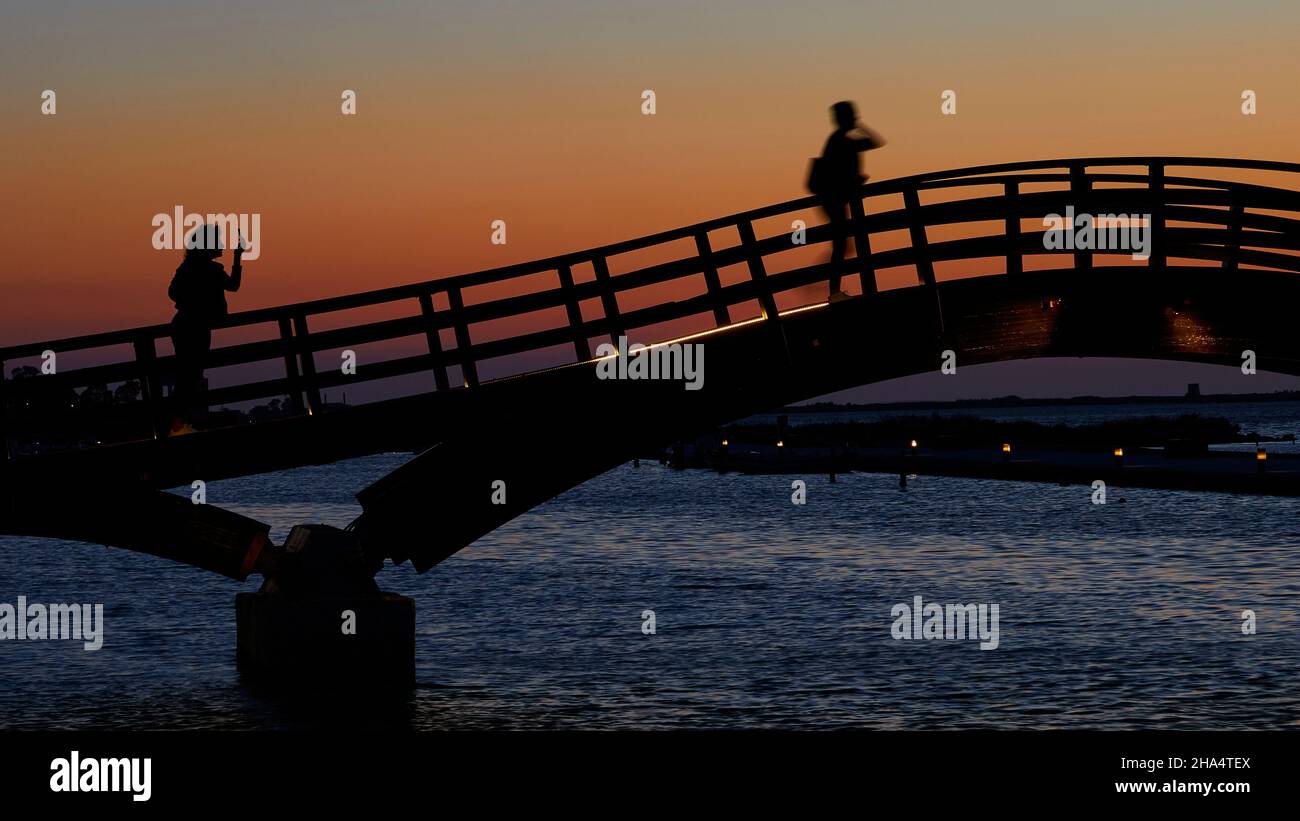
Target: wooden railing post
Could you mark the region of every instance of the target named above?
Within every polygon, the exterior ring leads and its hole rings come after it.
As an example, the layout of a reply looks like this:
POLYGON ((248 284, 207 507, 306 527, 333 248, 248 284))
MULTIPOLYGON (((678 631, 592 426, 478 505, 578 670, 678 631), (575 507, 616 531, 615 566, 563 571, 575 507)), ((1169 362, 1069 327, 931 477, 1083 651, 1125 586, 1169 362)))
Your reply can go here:
POLYGON ((1150 172, 1149 186, 1152 204, 1150 232, 1151 250, 1148 268, 1164 270, 1167 266, 1167 258, 1168 252, 1165 219, 1165 166, 1161 163, 1152 163, 1149 168, 1150 172))
POLYGON ((157 362, 156 339, 151 336, 137 338, 133 344, 138 370, 141 388, 141 397, 149 423, 150 429, 155 439, 167 437, 168 428, 165 410, 162 403, 162 384, 157 362))
POLYGON ((1231 201, 1228 214, 1228 223, 1226 227, 1227 239, 1225 246, 1225 256, 1223 262, 1223 269, 1228 272, 1236 272, 1238 269, 1243 227, 1244 209, 1240 197, 1242 196, 1234 189, 1230 189, 1231 201))
POLYGON ((694 236, 697 251, 702 267, 707 290, 713 303, 713 310, 716 326, 722 327, 730 324, 729 309, 722 294, 719 273, 714 260, 707 231, 697 231, 694 236))
POLYGON ((425 324, 425 332, 429 353, 433 362, 434 377, 436 390, 445 391, 449 389, 449 383, 446 366, 444 360, 441 339, 435 316, 431 293, 426 292, 419 294, 418 299, 425 324))
MULTIPOLYGON (((1074 206, 1076 221, 1080 213, 1089 213, 1094 229, 1096 216, 1092 213, 1090 192, 1091 188, 1091 181, 1086 174, 1086 168, 1079 164, 1070 164, 1069 169, 1071 199, 1074 206)), ((1091 250, 1080 250, 1076 249, 1074 253, 1075 269, 1080 272, 1088 272, 1092 270, 1093 264, 1093 254, 1091 250)), ((1072 234, 1077 226, 1069 224, 1063 227, 1072 234)))
POLYGON ((849 199, 850 218, 852 222, 861 290, 864 295, 878 292, 872 255, 869 232, 866 225, 864 202, 862 197, 855 195, 849 199))
POLYGON ((1015 277, 1023 273, 1023 259, 1019 191, 1019 182, 1013 181, 1005 184, 1005 206, 1006 211, 1005 226, 1005 236, 1007 245, 1006 256, 1006 271, 1009 277, 1015 277))
POLYGON ((904 192, 904 202, 909 218, 909 233, 914 255, 918 278, 922 284, 934 287, 936 280, 928 245, 928 240, 917 189, 909 186, 904 192))
POLYGON ((594 256, 592 260, 594 275, 599 287, 603 310, 612 343, 618 348, 620 337, 625 335, 625 329, 622 324, 619 308, 606 261, 603 256, 594 256))
POLYGON ((460 286, 453 286, 448 291, 449 308, 452 315, 458 355, 460 355, 463 381, 466 387, 474 388, 479 385, 479 380, 467 323, 464 318, 465 311, 460 286))
POLYGON ((288 316, 281 316, 278 321, 283 349, 283 358, 286 376, 290 387, 289 395, 292 408, 294 413, 299 415, 305 412, 302 393, 301 377, 299 371, 299 363, 291 321, 288 316))
POLYGON ((319 410, 322 402, 316 376, 316 372, 314 360, 314 352, 309 344, 309 333, 306 316, 302 313, 296 313, 293 320, 297 347, 301 366, 301 370, 307 403, 307 412, 311 414, 319 410))
POLYGON ((780 316, 768 281, 762 256, 757 247, 757 242, 752 223, 747 219, 742 219, 736 222, 742 248, 746 257, 751 277, 758 289, 758 300, 765 319, 775 322, 780 316))
POLYGON ((557 272, 561 289, 564 299, 567 317, 570 327, 574 332, 574 348, 578 363, 592 359, 579 304, 574 296, 574 283, 570 266, 566 264, 558 265, 557 272))

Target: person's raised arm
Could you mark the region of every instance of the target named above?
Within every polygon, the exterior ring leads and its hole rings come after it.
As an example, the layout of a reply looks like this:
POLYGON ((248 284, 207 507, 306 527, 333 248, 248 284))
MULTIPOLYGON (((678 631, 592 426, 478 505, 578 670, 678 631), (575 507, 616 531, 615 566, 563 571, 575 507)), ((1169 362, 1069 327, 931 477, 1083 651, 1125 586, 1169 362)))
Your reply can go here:
POLYGON ((233 250, 233 262, 230 274, 228 276, 225 283, 225 290, 233 292, 238 291, 240 287, 242 279, 242 266, 241 262, 243 253, 246 249, 243 237, 239 237, 233 250))
POLYGON ((859 121, 848 135, 857 151, 866 151, 883 147, 887 141, 880 133, 859 121))

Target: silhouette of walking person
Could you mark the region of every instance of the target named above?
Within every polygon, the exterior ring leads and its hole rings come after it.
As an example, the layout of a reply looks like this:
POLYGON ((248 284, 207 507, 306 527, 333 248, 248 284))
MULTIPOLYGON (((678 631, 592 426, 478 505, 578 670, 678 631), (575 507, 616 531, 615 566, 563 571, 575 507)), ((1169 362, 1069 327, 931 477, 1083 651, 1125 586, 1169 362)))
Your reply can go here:
POLYGON ((217 260, 223 251, 218 224, 199 225, 187 238, 185 255, 170 284, 168 294, 178 310, 171 322, 171 335, 177 362, 173 399, 174 407, 170 435, 193 432, 192 422, 200 421, 206 410, 206 404, 202 402, 204 369, 211 346, 212 326, 227 314, 226 291, 239 291, 242 275, 241 257, 245 249, 241 237, 233 251, 234 259, 230 275, 217 260))
POLYGON ((835 129, 827 139, 822 155, 814 160, 808 182, 809 190, 819 197, 832 229, 831 273, 829 287, 829 300, 833 302, 848 297, 840 288, 848 233, 848 206, 854 191, 868 179, 861 172, 860 153, 885 146, 886 141, 881 135, 860 122, 854 103, 850 101, 840 101, 831 106, 832 117, 835 129))

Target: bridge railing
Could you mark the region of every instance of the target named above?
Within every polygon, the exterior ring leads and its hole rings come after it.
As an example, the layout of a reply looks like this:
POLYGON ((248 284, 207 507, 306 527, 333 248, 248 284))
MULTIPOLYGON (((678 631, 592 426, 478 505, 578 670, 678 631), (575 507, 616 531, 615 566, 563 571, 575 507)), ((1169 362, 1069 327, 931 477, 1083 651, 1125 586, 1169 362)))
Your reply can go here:
MULTIPOLYGON (((591 339, 617 339, 637 329, 695 321, 703 331, 745 321, 777 321, 782 295, 827 282, 832 273, 827 262, 782 267, 782 254, 800 246, 821 247, 833 240, 827 224, 796 229, 759 234, 765 221, 802 215, 820 205, 816 197, 805 197, 614 244, 470 274, 228 315, 215 328, 268 333, 270 337, 213 348, 205 369, 236 369, 235 381, 207 389, 209 407, 281 399, 268 413, 309 415, 329 410, 322 398, 327 390, 398 377, 424 376, 410 393, 476 388, 482 381, 480 367, 484 362, 568 348, 573 362, 592 358, 591 339), (420 350, 359 364, 354 373, 316 367, 321 352, 413 338, 424 340, 420 350), (326 315, 377 307, 397 309, 399 316, 323 330, 312 326, 326 315), (656 299, 630 310, 621 298, 703 279, 691 297, 656 299), (548 312, 564 316, 559 322, 486 340, 480 330, 503 322, 521 324, 548 312), (611 259, 636 254, 670 258, 611 274, 611 259), (523 292, 474 301, 486 287, 523 292), (541 274, 552 279, 550 288, 528 290, 524 284, 541 274), (748 274, 728 283, 720 273, 731 266, 748 274), (582 305, 599 305, 600 315, 586 318, 582 305), (730 233, 737 239, 719 244, 714 236, 730 233), (591 279, 578 280, 578 269, 590 269, 591 279), (684 244, 691 250, 679 257, 672 249, 684 244), (744 307, 755 305, 758 316, 746 316, 744 307)), ((845 261, 846 280, 855 274, 864 295, 879 290, 878 274, 894 268, 913 283, 935 284, 937 265, 991 257, 999 263, 997 273, 1024 276, 1027 259, 1053 253, 1071 253, 1073 267, 1088 270, 1101 250, 1044 248, 1044 231, 1025 230, 1024 223, 1074 206, 1077 212, 1150 214, 1152 267, 1164 268, 1171 257, 1220 266, 1228 273, 1245 266, 1299 272, 1300 190, 1246 181, 1170 174, 1170 169, 1298 173, 1298 164, 1228 159, 1121 157, 1039 161, 964 168, 870 183, 849 201, 848 229, 858 252, 845 261), (944 239, 942 234, 976 222, 997 225, 996 233, 944 239), (885 248, 879 239, 902 234, 907 241, 885 248)), ((175 356, 166 352, 171 326, 157 325, 0 348, 0 374, 18 362, 30 361, 27 377, 0 380, 0 430, 4 431, 6 456, 54 447, 75 447, 166 436, 170 413, 166 388, 175 370, 175 356), (108 361, 39 373, 49 351, 57 358, 100 356, 108 361), (116 401, 99 389, 113 384, 138 386, 116 401)))

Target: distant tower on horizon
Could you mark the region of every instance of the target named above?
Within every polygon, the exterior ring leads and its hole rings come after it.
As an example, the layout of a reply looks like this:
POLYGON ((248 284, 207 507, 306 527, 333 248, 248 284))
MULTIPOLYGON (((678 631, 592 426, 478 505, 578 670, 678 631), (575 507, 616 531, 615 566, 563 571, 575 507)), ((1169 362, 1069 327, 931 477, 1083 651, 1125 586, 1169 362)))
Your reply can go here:
POLYGON ((1200 398, 1201 395, 1199 383, 1188 383, 1185 398, 1192 399, 1200 398))

